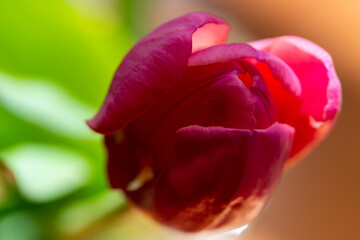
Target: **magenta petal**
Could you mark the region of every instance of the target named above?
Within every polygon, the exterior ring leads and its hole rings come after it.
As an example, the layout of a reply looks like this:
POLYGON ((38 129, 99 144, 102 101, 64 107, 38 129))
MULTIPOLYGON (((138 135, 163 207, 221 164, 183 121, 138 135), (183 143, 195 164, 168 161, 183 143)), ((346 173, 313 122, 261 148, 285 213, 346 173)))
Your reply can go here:
POLYGON ((252 130, 231 129, 220 127, 210 127, 190 126, 178 130, 172 157, 168 164, 163 170, 156 183, 154 195, 154 217, 168 225, 187 231, 197 231, 222 227, 229 225, 235 227, 245 223, 255 216, 262 204, 254 204, 255 202, 262 203, 267 197, 280 177, 283 165, 290 151, 294 132, 292 128, 285 124, 276 123, 264 130, 252 130))
POLYGON ((208 14, 196 12, 182 16, 164 24, 148 35, 134 46, 131 50, 125 57, 116 72, 108 94, 103 105, 98 113, 92 120, 88 121, 88 125, 94 130, 100 133, 107 134, 113 133, 120 129, 124 128, 128 122, 135 119, 144 113, 167 91, 180 79, 187 66, 188 59, 192 51, 192 43, 199 49, 210 46, 212 44, 221 44, 226 37, 229 30, 229 27, 224 20, 208 14), (198 43, 197 36, 206 35, 210 41, 203 43, 198 43), (195 35, 192 40, 193 32, 205 25, 205 30, 195 35), (210 33, 214 30, 214 34, 210 33))

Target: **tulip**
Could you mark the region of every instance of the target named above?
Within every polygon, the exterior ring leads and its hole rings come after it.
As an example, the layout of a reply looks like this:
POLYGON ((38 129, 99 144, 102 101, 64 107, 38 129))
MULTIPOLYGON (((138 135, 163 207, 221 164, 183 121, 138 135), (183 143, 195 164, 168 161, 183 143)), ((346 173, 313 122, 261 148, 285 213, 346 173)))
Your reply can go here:
POLYGON ((300 37, 288 36, 262 40, 246 44, 239 43, 225 44, 230 27, 223 19, 204 13, 196 12, 182 16, 163 24, 136 44, 125 57, 116 72, 104 103, 97 114, 88 124, 94 131, 105 135, 108 161, 107 170, 111 187, 123 191, 132 204, 159 222, 176 229, 189 232, 207 230, 236 228, 247 223, 256 216, 263 207, 284 171, 295 164, 315 145, 328 134, 336 119, 341 105, 341 89, 330 55, 317 45, 300 37))

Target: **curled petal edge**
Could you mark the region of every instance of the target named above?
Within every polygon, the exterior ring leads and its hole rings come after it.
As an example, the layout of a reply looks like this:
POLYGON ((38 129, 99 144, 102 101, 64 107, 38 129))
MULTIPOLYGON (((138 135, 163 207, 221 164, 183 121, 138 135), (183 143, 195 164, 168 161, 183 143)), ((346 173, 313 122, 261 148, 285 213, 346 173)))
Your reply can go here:
POLYGON ((125 127, 129 122, 134 120, 149 110, 154 103, 180 79, 187 66, 188 59, 192 52, 216 44, 221 44, 225 41, 230 28, 225 21, 217 17, 205 13, 195 12, 177 18, 159 27, 136 44, 125 57, 116 72, 108 93, 106 98, 101 108, 94 118, 86 122, 88 126, 97 132, 104 134, 111 134, 125 127), (209 41, 197 43, 202 36, 206 36, 209 41), (201 32, 196 32, 197 29, 203 28, 201 32))
POLYGON ((274 77, 278 80, 284 89, 296 96, 301 95, 301 85, 298 78, 290 67, 283 61, 279 58, 265 51, 255 49, 251 45, 247 44, 237 43, 231 44, 225 44, 217 46, 213 46, 198 52, 194 53, 189 59, 188 65, 191 66, 206 65, 218 62, 232 62, 241 60, 247 58, 254 58, 258 61, 266 64, 269 68, 274 77))
POLYGON ((294 36, 281 36, 283 37, 272 38, 255 41, 248 43, 255 48, 271 52, 272 45, 278 41, 285 41, 290 44, 297 48, 301 51, 319 60, 323 65, 327 71, 328 85, 326 90, 327 102, 324 108, 322 116, 324 122, 325 121, 335 119, 341 107, 342 98, 341 91, 341 85, 338 77, 335 70, 334 65, 332 58, 328 52, 316 44, 306 39, 300 37, 294 36))

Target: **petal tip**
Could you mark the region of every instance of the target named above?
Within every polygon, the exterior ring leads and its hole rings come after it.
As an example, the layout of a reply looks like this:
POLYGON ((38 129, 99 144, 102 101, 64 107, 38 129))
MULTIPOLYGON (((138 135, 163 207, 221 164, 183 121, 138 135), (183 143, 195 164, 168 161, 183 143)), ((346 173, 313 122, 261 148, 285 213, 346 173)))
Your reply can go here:
POLYGON ((114 133, 123 128, 124 127, 120 127, 119 129, 118 125, 113 125, 115 124, 105 122, 105 120, 104 119, 100 120, 97 114, 94 118, 85 121, 85 122, 89 128, 98 133, 105 135, 109 135, 114 133))

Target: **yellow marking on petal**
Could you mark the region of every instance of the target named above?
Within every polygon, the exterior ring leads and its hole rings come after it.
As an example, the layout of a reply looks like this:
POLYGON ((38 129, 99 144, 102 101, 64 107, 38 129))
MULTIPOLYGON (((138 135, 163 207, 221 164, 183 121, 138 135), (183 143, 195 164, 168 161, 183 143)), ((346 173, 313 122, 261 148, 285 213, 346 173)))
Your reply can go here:
POLYGON ((147 166, 145 167, 144 167, 134 180, 130 182, 127 186, 127 191, 135 191, 142 187, 146 182, 154 178, 154 175, 151 167, 147 166))

